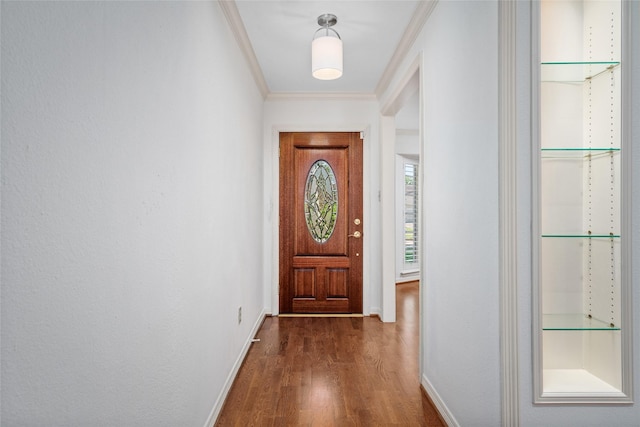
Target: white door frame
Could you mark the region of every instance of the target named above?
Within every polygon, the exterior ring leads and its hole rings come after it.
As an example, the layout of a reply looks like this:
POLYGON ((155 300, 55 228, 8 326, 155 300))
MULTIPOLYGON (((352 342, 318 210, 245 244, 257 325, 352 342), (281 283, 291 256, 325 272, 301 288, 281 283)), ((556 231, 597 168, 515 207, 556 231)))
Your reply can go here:
MULTIPOLYGON (((421 87, 422 73, 422 54, 420 53, 391 93, 388 99, 381 108, 380 132, 381 136, 380 152, 381 170, 381 223, 382 277, 382 321, 387 322, 396 322, 396 296, 395 292, 396 280, 395 262, 396 257, 395 174, 395 137, 396 133, 395 116, 402 108, 415 92, 419 90, 419 130, 420 158, 423 159, 424 147, 422 140, 423 130, 423 111, 421 87)), ((424 237, 422 231, 422 193, 419 193, 420 202, 419 227, 419 246, 424 247, 423 243, 424 237)), ((422 286, 420 292, 420 325, 422 322, 422 286)), ((419 186, 423 188, 422 183, 423 171, 419 168, 419 186)), ((423 343, 422 328, 420 328, 420 342, 423 343)), ((421 269, 420 277, 422 282, 423 273, 421 269)), ((422 374, 422 366, 419 373, 422 374)))
MULTIPOLYGON (((270 213, 271 227, 270 226, 271 238, 266 240, 271 242, 269 263, 271 267, 270 276, 271 289, 270 302, 266 305, 271 307, 271 315, 279 315, 279 196, 279 181, 280 177, 279 156, 279 133, 284 132, 362 132, 363 138, 363 236, 369 236, 372 232, 370 208, 371 204, 370 189, 371 175, 368 154, 370 150, 370 124, 354 124, 353 125, 331 126, 305 125, 274 125, 271 131, 271 145, 264 149, 270 151, 269 157, 272 163, 271 184, 271 203, 267 208, 270 213)), ((371 315, 370 298, 371 290, 367 283, 371 283, 371 254, 372 248, 371 239, 365 239, 363 250, 363 315, 371 315)))

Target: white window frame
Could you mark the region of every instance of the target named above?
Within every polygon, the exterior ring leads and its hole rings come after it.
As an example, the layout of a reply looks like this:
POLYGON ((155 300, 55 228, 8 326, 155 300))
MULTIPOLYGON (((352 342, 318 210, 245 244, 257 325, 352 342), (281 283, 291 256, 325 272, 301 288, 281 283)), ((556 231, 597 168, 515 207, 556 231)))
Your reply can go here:
MULTIPOLYGON (((406 205, 405 194, 405 164, 416 165, 416 185, 419 186, 419 171, 420 163, 417 157, 414 158, 401 155, 397 155, 396 162, 396 282, 402 282, 411 281, 419 279, 420 271, 420 247, 417 248, 417 255, 415 262, 407 263, 405 256, 405 209, 406 205)), ((419 213, 416 211, 415 220, 416 231, 415 236, 416 245, 419 245, 419 213)), ((418 186, 415 201, 416 209, 419 209, 419 197, 420 189, 418 186)))

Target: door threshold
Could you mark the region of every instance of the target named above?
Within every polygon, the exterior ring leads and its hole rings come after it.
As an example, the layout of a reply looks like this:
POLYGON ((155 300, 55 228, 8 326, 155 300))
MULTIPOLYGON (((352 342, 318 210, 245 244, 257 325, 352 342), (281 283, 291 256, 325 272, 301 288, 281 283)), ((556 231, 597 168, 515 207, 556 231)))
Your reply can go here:
POLYGON ((281 314, 283 313, 279 314, 278 313, 278 317, 314 317, 337 318, 360 318, 365 316, 363 314, 343 313, 287 313, 281 314))

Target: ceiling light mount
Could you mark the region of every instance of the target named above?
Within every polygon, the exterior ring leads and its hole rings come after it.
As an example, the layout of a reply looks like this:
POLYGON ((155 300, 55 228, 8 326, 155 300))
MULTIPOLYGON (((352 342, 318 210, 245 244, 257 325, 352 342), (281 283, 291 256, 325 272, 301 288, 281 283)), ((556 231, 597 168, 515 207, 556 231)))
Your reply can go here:
POLYGON ((343 70, 343 51, 342 40, 336 30, 332 28, 337 22, 337 17, 332 14, 323 14, 318 17, 317 22, 321 27, 315 33, 312 42, 312 74, 316 79, 325 80, 333 80, 342 76, 343 70), (320 36, 317 35, 321 32, 320 36))
POLYGON ((324 27, 329 27, 333 26, 337 23, 337 19, 336 15, 332 14, 323 14, 318 17, 317 22, 319 26, 324 27))

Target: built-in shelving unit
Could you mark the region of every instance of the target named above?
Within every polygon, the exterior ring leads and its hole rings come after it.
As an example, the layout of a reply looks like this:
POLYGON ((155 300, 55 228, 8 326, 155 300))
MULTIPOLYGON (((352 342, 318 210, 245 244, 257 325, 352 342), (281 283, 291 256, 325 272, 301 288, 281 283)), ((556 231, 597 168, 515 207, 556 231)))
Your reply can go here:
POLYGON ((622 138, 621 76, 623 64, 621 54, 622 2, 618 0, 602 1, 542 0, 540 4, 540 14, 539 123, 537 214, 537 304, 535 346, 537 359, 536 398, 537 403, 628 402, 629 398, 625 388, 627 372, 623 372, 623 348, 628 349, 628 343, 623 343, 624 319, 628 317, 622 299, 623 283, 621 271, 622 248, 626 238, 622 229, 622 160, 626 154, 622 138))

